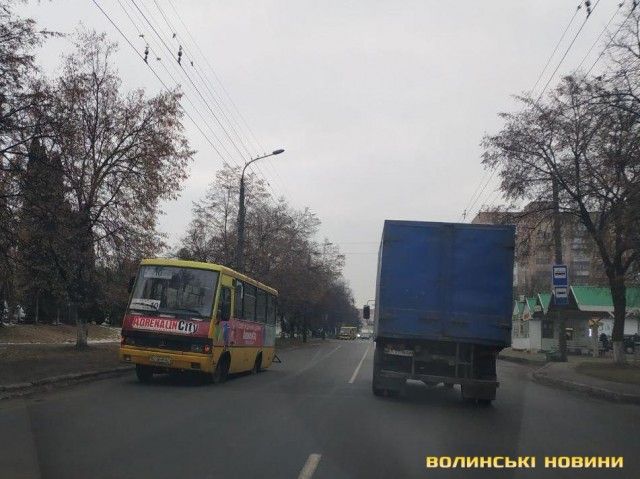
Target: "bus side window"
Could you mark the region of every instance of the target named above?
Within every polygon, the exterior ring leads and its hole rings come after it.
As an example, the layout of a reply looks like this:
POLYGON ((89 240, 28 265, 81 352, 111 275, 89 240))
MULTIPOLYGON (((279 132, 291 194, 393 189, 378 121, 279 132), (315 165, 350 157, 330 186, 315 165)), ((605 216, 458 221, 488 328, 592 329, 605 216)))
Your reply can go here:
POLYGON ((244 294, 243 303, 244 319, 246 320, 255 321, 256 299, 256 287, 249 284, 244 284, 244 294))
POLYGON ((231 288, 226 286, 222 286, 221 288, 218 312, 218 319, 222 321, 227 321, 230 319, 231 307, 231 288))
POLYGON ((266 321, 266 317, 267 295, 263 290, 259 289, 257 290, 256 313, 256 321, 263 323, 267 322, 266 321))
POLYGON ((271 325, 275 325, 276 321, 276 297, 268 294, 267 298, 268 302, 267 303, 267 324, 271 325))
POLYGON ((239 319, 244 319, 243 303, 244 291, 244 284, 240 281, 236 281, 235 296, 235 309, 234 316, 239 319))

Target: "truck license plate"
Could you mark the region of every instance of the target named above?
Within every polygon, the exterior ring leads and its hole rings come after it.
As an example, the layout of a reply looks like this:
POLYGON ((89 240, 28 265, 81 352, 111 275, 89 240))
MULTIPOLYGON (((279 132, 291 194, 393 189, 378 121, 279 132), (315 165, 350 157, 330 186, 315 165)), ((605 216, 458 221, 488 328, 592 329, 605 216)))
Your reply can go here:
POLYGON ((384 352, 385 354, 392 355, 400 356, 409 357, 413 356, 413 351, 411 350, 403 350, 389 349, 385 349, 384 352))
POLYGON ((149 358, 150 362, 166 365, 172 364, 171 363, 171 358, 162 356, 150 356, 149 358))

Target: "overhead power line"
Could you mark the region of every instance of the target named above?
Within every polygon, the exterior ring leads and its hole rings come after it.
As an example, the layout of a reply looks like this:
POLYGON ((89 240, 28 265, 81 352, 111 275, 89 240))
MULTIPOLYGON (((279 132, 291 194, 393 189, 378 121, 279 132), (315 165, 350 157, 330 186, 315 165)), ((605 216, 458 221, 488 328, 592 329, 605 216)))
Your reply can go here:
POLYGON ((239 134, 234 125, 230 120, 215 94, 209 86, 208 82, 204 81, 198 70, 195 67, 192 56, 188 52, 186 45, 183 46, 178 37, 175 29, 167 17, 164 11, 157 1, 153 0, 156 7, 167 26, 168 26, 173 38, 179 44, 180 52, 184 47, 184 54, 187 58, 193 70, 200 78, 201 82, 209 94, 209 97, 216 106, 230 127, 232 131, 239 141, 245 152, 252 158, 252 152, 248 149, 242 136, 239 134))
MULTIPOLYGON (((217 108, 244 150, 250 158, 252 158, 266 153, 257 148, 254 152, 249 150, 256 145, 251 145, 249 138, 242 132, 242 128, 232 113, 226 105, 222 97, 218 95, 212 81, 208 79, 206 73, 202 72, 197 63, 194 56, 189 53, 186 43, 182 41, 181 36, 159 3, 155 0, 154 1, 156 8, 170 31, 171 36, 180 47, 184 49, 184 55, 187 60, 187 68, 191 68, 195 72, 209 97, 217 108)), ((273 169, 271 162, 269 160, 267 163, 276 174, 280 189, 287 190, 277 170, 273 169)), ((260 164, 254 163, 250 168, 258 171, 264 178, 265 175, 260 164)), ((194 39, 192 41, 198 49, 198 46, 194 39)), ((187 28, 186 30, 190 37, 193 38, 187 28)), ((147 14, 151 14, 147 9, 147 14)))
MULTIPOLYGON (((481 198, 485 190, 493 177, 498 170, 498 168, 494 167, 491 171, 490 175, 487 179, 479 194, 469 208, 468 211, 470 213, 474 211, 474 208, 479 199, 481 198)), ((483 203, 479 203, 479 208, 481 208, 483 203)), ((469 214, 470 218, 471 214, 469 214)))
MULTIPOLYGON (((462 219, 464 220, 473 216, 474 207, 481 198, 489 183, 495 174, 497 168, 493 168, 492 170, 488 170, 484 177, 486 180, 481 179, 470 198, 466 208, 462 211, 462 219)), ((592 13, 600 1, 598 0, 592 8, 590 2, 584 2, 587 9, 587 14, 577 33, 574 36, 571 42, 565 51, 535 102, 537 104, 541 98, 571 49, 592 13)), ((530 91, 532 95, 548 68, 557 52, 561 44, 582 7, 583 2, 581 2, 576 7, 573 14, 568 23, 563 30, 561 35, 530 91)), ((482 207, 483 202, 479 202, 479 207, 482 207)))
POLYGON ((542 70, 538 76, 534 85, 530 90, 532 93, 534 92, 556 53, 568 31, 576 17, 582 6, 581 2, 577 6, 572 17, 569 22, 564 29, 561 35, 554 48, 542 70))
MULTIPOLYGON (((158 43, 150 39, 147 39, 143 31, 133 18, 121 0, 116 0, 138 34, 146 43, 144 61, 148 64, 146 59, 149 52, 153 53, 152 57, 159 63, 176 86, 180 87, 181 83, 174 77, 167 67, 166 62, 162 62, 158 52, 153 45, 158 43), (150 40, 153 44, 149 44, 150 40)), ((230 154, 224 143, 218 136, 215 130, 207 119, 205 115, 202 114, 185 90, 183 93, 184 98, 188 101, 192 108, 198 115, 202 119, 202 123, 207 127, 211 134, 225 154, 222 153, 219 148, 214 146, 216 152, 224 163, 231 162, 239 166, 239 164, 230 154)), ((172 66, 175 72, 176 70, 173 62, 168 63, 172 66)), ((207 136, 208 142, 213 145, 210 138, 207 136)), ((196 124, 196 125, 200 131, 200 124, 196 124)), ((137 49, 135 53, 139 53, 137 49)))
MULTIPOLYGON (((232 137, 199 88, 181 63, 178 63, 178 57, 167 43, 154 24, 155 20, 144 4, 142 4, 147 13, 144 13, 135 0, 129 0, 153 32, 169 55, 178 65, 182 75, 186 78, 193 88, 202 102, 222 131, 228 142, 237 153, 242 162, 246 163, 248 160, 232 137)), ((277 197, 278 195, 265 177, 261 175, 264 182, 268 190, 270 190, 270 196, 277 197)))
MULTIPOLYGON (((193 81, 182 65, 180 67, 184 73, 184 74, 200 97, 201 99, 225 134, 229 142, 234 148, 242 160, 246 161, 246 159, 234 140, 231 137, 207 101, 193 81)), ((142 16, 172 58, 177 62, 177 56, 174 56, 173 50, 169 47, 154 25, 140 8, 136 2, 136 0, 130 0, 130 1, 142 16)))
POLYGON ((603 35, 608 31, 608 27, 624 5, 624 1, 619 3, 617 8, 594 41, 577 66, 574 71, 574 74, 578 72, 595 47, 600 41, 603 35))
POLYGON ((584 20, 569 45, 560 59, 554 70, 547 81, 544 87, 538 96, 536 100, 536 104, 540 101, 547 88, 555 76, 555 75, 564 61, 584 27, 595 10, 599 4, 601 0, 597 0, 595 4, 591 9, 589 4, 587 11, 588 12, 584 20))
MULTIPOLYGON (((168 3, 191 41, 200 55, 200 56, 209 69, 217 83, 228 100, 233 110, 248 132, 253 141, 257 146, 260 151, 264 154, 268 152, 259 141, 249 123, 232 98, 227 89, 197 42, 175 6, 172 0, 167 0, 168 3)), ((286 191, 286 186, 279 173, 277 168, 274 167, 270 158, 266 158, 266 163, 276 175, 282 183, 286 191)))
MULTIPOLYGON (((141 54, 112 18, 107 13, 96 0, 92 0, 93 2, 105 17, 118 32, 132 49, 145 63, 156 78, 162 85, 167 92, 172 93, 174 92, 172 91, 152 66, 145 60, 145 56, 141 54)), ((188 111, 183 108, 183 111, 209 144, 224 161, 224 157, 206 133, 201 128, 188 111)))
MULTIPOLYGON (((638 0, 633 0, 629 13, 627 15, 618 27, 615 33, 611 36, 609 40, 598 56, 587 71, 585 76, 588 76, 592 70, 610 46, 619 33, 622 28, 628 20, 635 10, 638 5, 638 0)), ((622 4, 620 4, 619 9, 621 8, 622 4)))
MULTIPOLYGON (((178 88, 180 84, 175 78, 161 59, 156 56, 157 53, 148 42, 143 55, 139 51, 112 17, 98 4, 96 0, 92 0, 93 2, 124 39, 127 43, 143 61, 166 90, 171 93, 172 91, 157 72, 145 59, 149 52, 151 52, 178 88)), ((220 151, 211 139, 202 129, 200 125, 186 109, 182 108, 182 110, 185 114, 193 123, 196 128, 218 155, 224 163, 227 163, 227 159, 220 151)), ((188 95, 184 94, 184 96, 196 112, 201 117, 203 122, 212 132, 217 141, 220 143, 220 139, 216 135, 206 118, 197 108, 188 95)), ((146 42, 145 36, 143 32, 133 19, 120 0, 117 0, 126 15, 129 19, 140 37, 146 42)), ((238 166, 240 166, 231 156, 229 159, 238 166)), ((269 194, 269 198, 273 201, 273 198, 269 194)), ((265 211, 267 207, 261 206, 265 211)))
POLYGON ((470 211, 470 206, 474 200, 480 189, 483 183, 487 178, 490 173, 490 170, 485 170, 484 174, 478 183, 476 187, 468 201, 462 213, 461 218, 463 221, 466 219, 467 215, 470 211))

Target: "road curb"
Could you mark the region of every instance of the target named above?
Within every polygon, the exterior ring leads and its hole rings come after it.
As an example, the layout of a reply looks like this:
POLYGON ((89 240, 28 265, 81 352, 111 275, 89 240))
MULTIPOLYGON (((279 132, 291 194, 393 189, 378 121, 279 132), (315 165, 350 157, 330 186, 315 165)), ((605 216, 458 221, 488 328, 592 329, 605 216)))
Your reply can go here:
POLYGON ((541 384, 556 387, 567 390, 576 391, 595 397, 613 402, 633 404, 640 404, 640 395, 634 395, 615 392, 610 390, 573 381, 569 381, 552 377, 544 373, 546 366, 532 372, 531 376, 534 381, 541 384))
POLYGON ((54 386, 64 383, 70 383, 81 382, 124 373, 133 371, 133 366, 118 366, 118 367, 78 373, 73 373, 49 377, 36 380, 31 382, 17 383, 6 385, 0 385, 0 400, 5 399, 9 399, 30 394, 43 387, 54 386))
POLYGON ((530 359, 518 357, 504 356, 498 355, 498 359, 510 362, 522 364, 529 364, 534 365, 543 366, 547 364, 546 362, 532 360, 530 359))

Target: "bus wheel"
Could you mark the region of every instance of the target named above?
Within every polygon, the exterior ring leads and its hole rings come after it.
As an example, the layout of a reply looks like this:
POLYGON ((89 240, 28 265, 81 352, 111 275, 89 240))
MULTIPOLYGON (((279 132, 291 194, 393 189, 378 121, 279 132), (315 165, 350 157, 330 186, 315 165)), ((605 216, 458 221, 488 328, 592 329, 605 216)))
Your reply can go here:
POLYGON ((212 375, 212 383, 217 384, 224 383, 226 380, 228 375, 229 365, 228 357, 223 355, 220 359, 212 375))
POLYGON ((153 376, 153 369, 147 365, 136 364, 136 373, 138 380, 142 383, 146 383, 150 382, 153 376))
POLYGON ((251 371, 251 374, 256 374, 260 372, 261 372, 261 367, 262 357, 259 353, 255 360, 254 365, 251 371))

